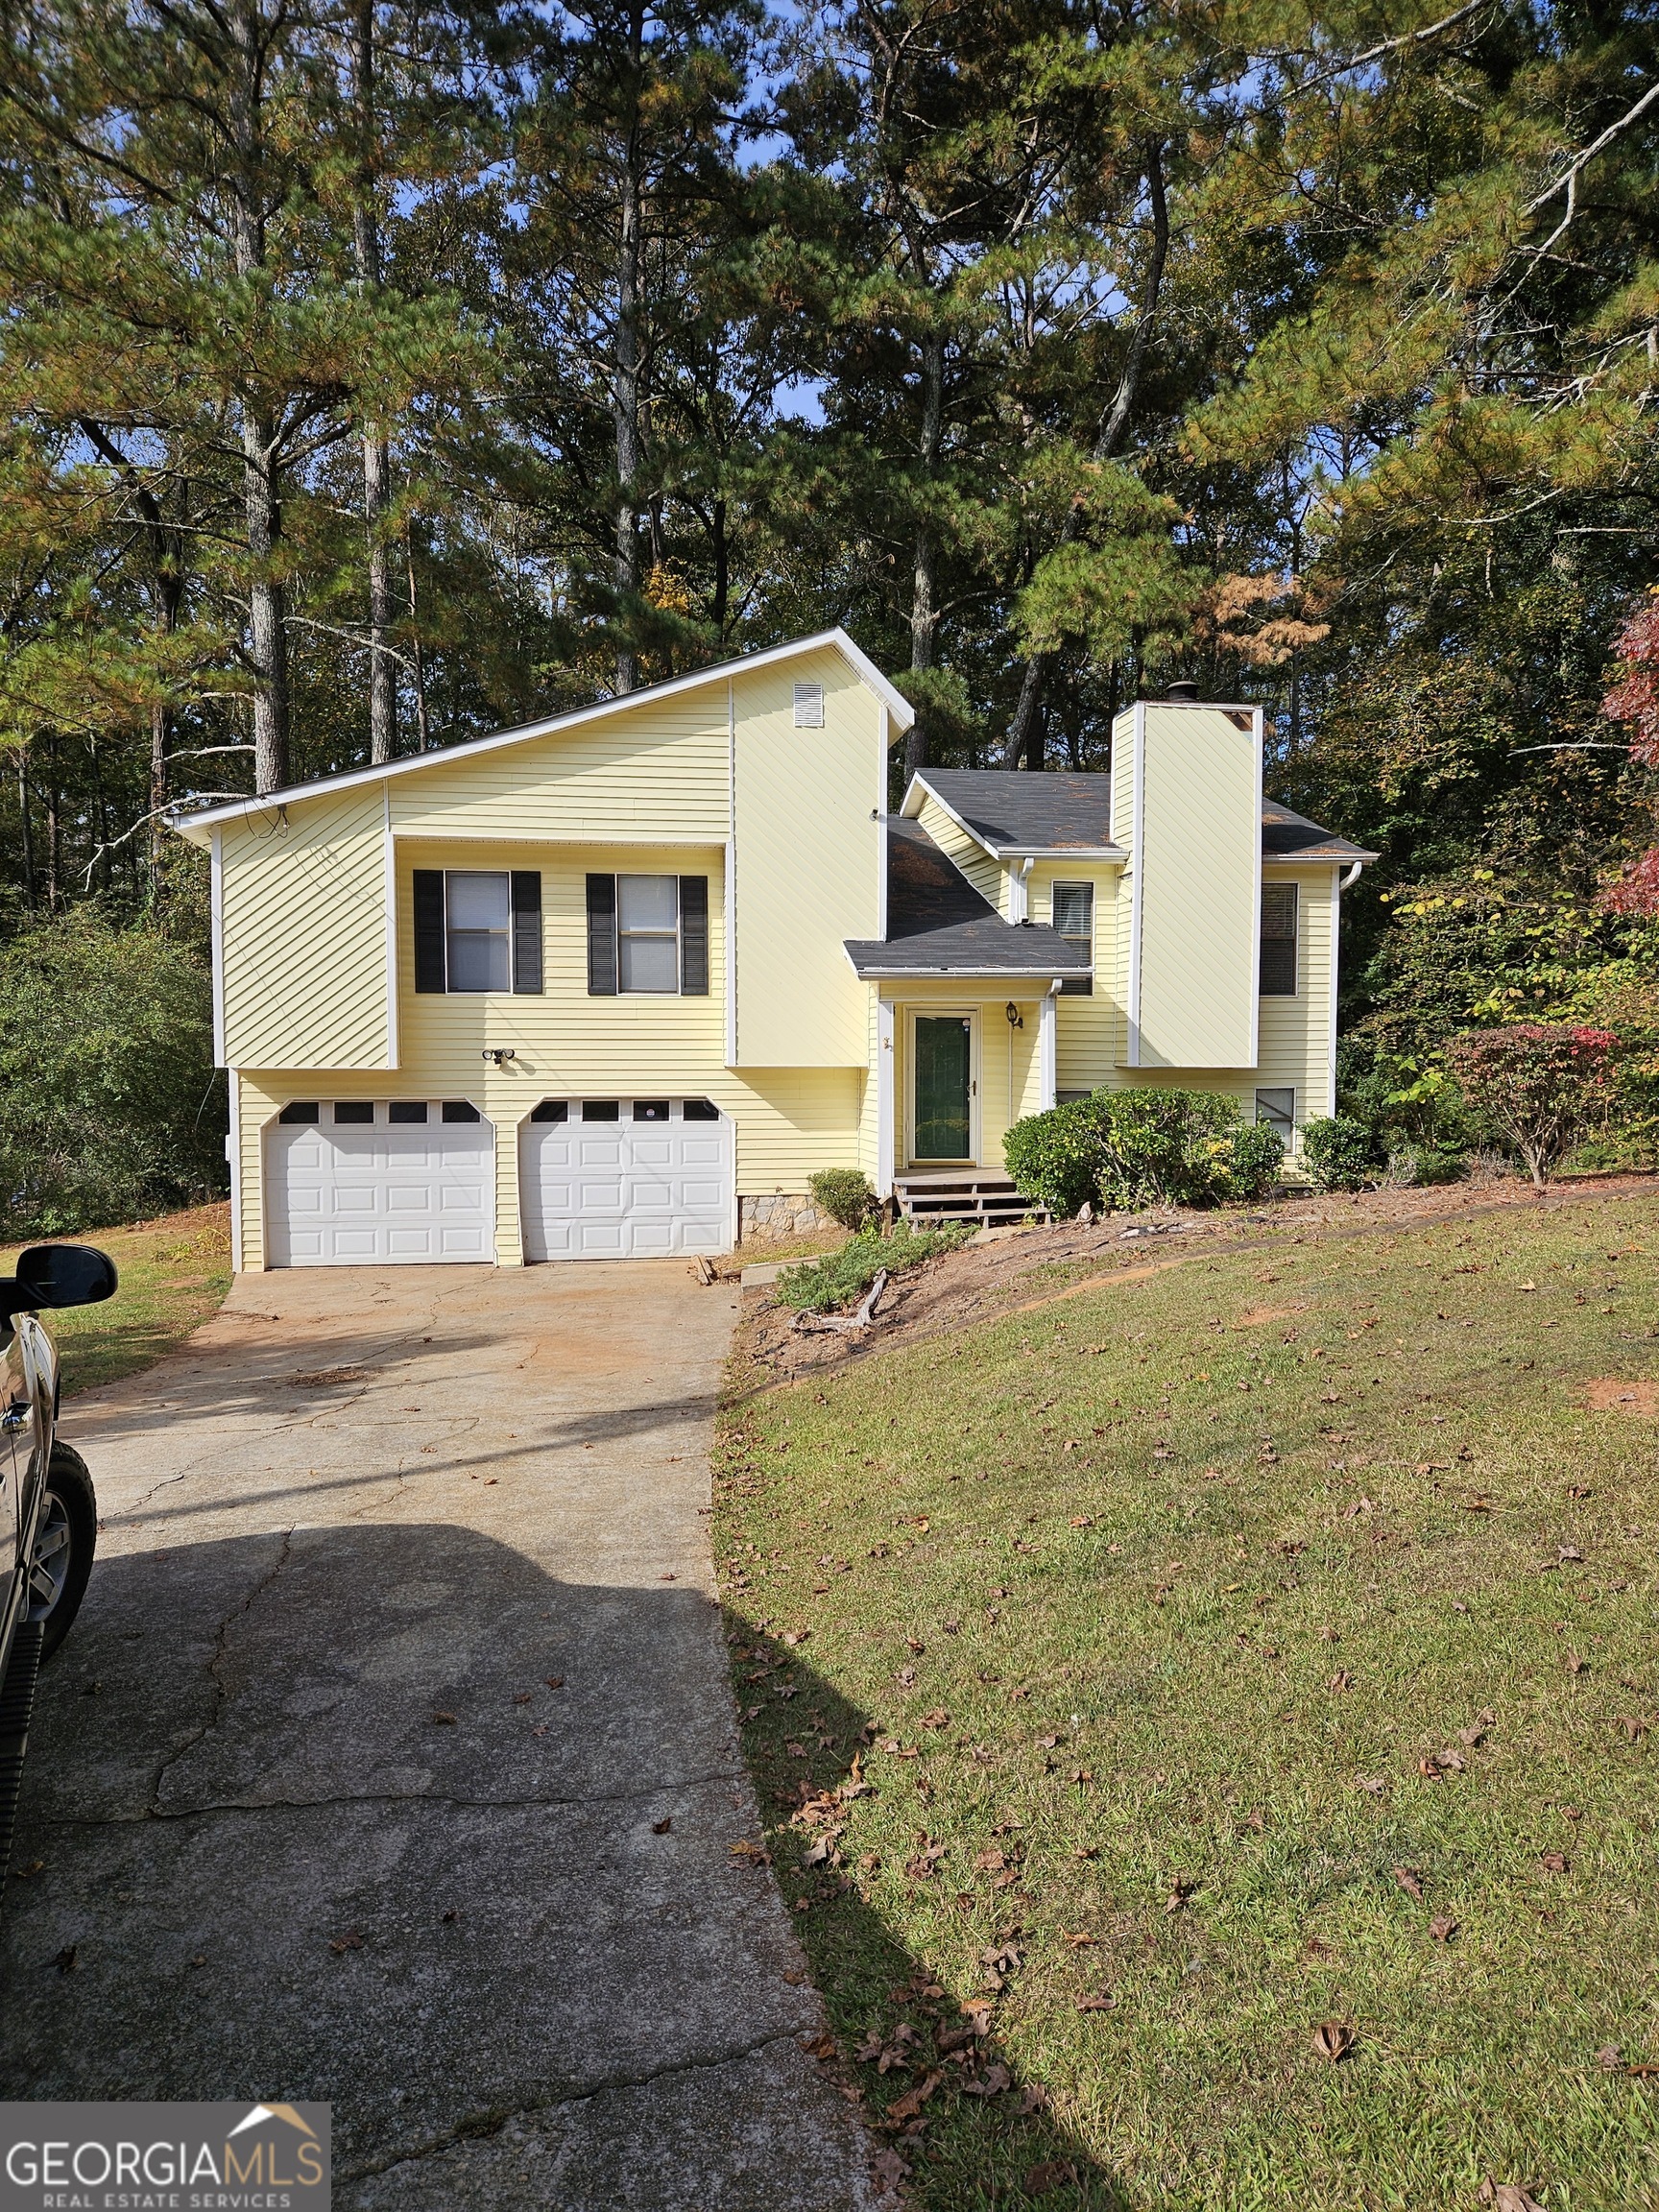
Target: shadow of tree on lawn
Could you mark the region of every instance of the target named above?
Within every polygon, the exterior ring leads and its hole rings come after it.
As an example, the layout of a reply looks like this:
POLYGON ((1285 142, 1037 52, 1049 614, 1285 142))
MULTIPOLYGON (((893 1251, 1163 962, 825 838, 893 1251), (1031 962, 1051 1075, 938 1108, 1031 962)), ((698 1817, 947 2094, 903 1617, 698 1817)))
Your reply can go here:
POLYGON ((1022 2074, 998 2025, 1018 1995, 1025 1956, 1020 1841, 1010 1833, 988 1835, 970 1870, 933 1837, 927 1819, 932 1791, 912 1747, 888 1738, 780 1634, 726 1605, 726 1628, 747 1762, 759 1805, 768 1855, 836 2032, 815 2055, 838 2069, 847 2094, 855 2095, 877 2142, 876 2175, 897 2200, 950 2212, 1132 2212, 1122 2183, 1053 2115, 1046 2085, 1022 2074), (979 1980, 961 1997, 905 1943, 866 1890, 883 1871, 877 1854, 858 1850, 859 1807, 901 1789, 914 1801, 902 1879, 974 1925, 979 1980))

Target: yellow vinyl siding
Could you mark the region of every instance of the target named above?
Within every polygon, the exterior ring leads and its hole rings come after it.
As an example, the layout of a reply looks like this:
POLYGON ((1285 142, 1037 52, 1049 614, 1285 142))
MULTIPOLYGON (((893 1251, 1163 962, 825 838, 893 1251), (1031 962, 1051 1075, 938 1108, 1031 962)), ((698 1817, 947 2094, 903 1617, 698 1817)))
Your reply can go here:
POLYGON ((1333 983, 1333 885, 1337 871, 1329 866, 1294 868, 1267 863, 1263 870, 1263 882, 1295 882, 1298 887, 1297 991, 1295 997, 1262 997, 1260 1002, 1260 1048, 1251 1099, 1256 1088, 1291 1087, 1296 1091, 1296 1124, 1334 1113, 1331 1062, 1331 1017, 1333 983))
POLYGON ((738 678, 733 685, 736 1063, 743 1068, 863 1068, 867 1059, 866 994, 844 954, 844 941, 878 935, 882 843, 875 812, 884 802, 887 718, 881 706, 834 651, 827 650, 738 678), (794 727, 793 687, 800 681, 823 684, 824 728, 794 727))
POLYGON ((723 855, 718 848, 482 844, 397 840, 397 948, 402 1059, 394 1074, 293 1069, 256 1070, 242 1077, 241 1147, 245 1267, 266 1264, 262 1226, 262 1131, 290 1098, 469 1098, 495 1128, 496 1259, 507 1265, 521 1262, 517 1131, 542 1097, 709 1096, 733 1122, 737 1194, 804 1193, 810 1174, 820 1168, 857 1161, 866 1075, 863 1067, 731 1070, 724 1063, 723 855), (541 994, 417 994, 414 989, 412 902, 415 867, 537 869, 542 879, 544 989, 541 994), (589 998, 587 991, 586 877, 589 871, 708 876, 709 908, 709 990, 707 997, 639 995, 589 998), (517 1057, 500 1070, 482 1058, 485 1048, 511 1047, 517 1057))
POLYGON ((862 1080, 855 1163, 873 1185, 879 1187, 881 1175, 879 1114, 880 1000, 878 989, 867 984, 867 1066, 862 1080))
POLYGON ((919 825, 998 913, 1007 916, 1008 872, 1001 863, 991 856, 929 793, 925 791, 917 819, 919 825))
POLYGON ((1223 709, 1155 705, 1139 708, 1144 734, 1135 739, 1139 783, 1139 849, 1133 853, 1132 895, 1140 909, 1139 993, 1131 976, 1129 1058, 1142 1068, 1219 1069, 1248 1066, 1256 1056, 1257 926, 1261 850, 1260 750, 1253 727, 1240 727, 1223 709))
POLYGON ((592 724, 469 757, 465 747, 436 758, 429 771, 391 780, 392 828, 400 835, 607 841, 618 837, 712 843, 725 842, 729 825, 728 684, 720 679, 684 695, 610 714, 592 724))
POLYGON ((1115 1083, 1125 1043, 1122 1005, 1118 993, 1118 933, 1120 867, 1059 860, 1039 862, 1033 869, 1029 891, 1031 920, 1044 926, 1053 925, 1053 884, 1087 882, 1094 886, 1094 993, 1089 996, 1060 994, 1057 1003, 1056 1087, 1059 1092, 1093 1090, 1115 1083))
POLYGON ((278 1063, 290 1068, 385 1069, 392 1057, 388 1021, 384 801, 381 787, 370 785, 228 825, 221 834, 222 953, 226 1064, 236 1068, 278 1063))

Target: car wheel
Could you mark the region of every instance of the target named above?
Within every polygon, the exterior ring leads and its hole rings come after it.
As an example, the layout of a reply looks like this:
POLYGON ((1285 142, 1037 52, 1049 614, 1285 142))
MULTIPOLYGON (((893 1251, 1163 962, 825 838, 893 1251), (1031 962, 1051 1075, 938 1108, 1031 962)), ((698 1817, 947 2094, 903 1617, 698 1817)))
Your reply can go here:
POLYGON ((67 1635, 79 1610, 90 1574, 97 1534, 97 1512, 93 1483, 83 1458, 68 1445, 56 1443, 52 1454, 29 1564, 27 1619, 41 1625, 41 1663, 50 1658, 67 1635))

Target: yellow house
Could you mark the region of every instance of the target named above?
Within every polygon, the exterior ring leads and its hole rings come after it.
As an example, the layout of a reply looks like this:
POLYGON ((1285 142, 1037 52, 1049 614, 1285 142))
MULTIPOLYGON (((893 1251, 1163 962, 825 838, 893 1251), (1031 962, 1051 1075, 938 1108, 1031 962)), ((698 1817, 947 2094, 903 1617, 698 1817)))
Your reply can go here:
POLYGON ((1261 717, 1254 709, 1146 701, 1115 726, 1112 776, 926 771, 888 814, 888 753, 913 718, 903 697, 838 630, 468 744, 177 817, 178 830, 211 852, 217 1054, 229 1072, 233 1237, 236 1267, 393 1262, 500 1262, 716 1252, 802 1218, 815 1170, 855 1165, 909 1210, 990 1216, 1024 1209, 1001 1168, 1002 1132, 1020 1116, 1099 1086, 1180 1081, 1231 1092, 1287 1135, 1333 1106, 1337 913, 1341 885, 1370 854, 1261 800, 1261 717))

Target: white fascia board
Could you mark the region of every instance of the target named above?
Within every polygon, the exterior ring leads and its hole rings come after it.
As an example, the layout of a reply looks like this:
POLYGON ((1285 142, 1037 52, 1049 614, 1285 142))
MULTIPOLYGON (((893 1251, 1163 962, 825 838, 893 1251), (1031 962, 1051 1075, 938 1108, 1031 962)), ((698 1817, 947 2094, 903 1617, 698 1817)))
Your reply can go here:
POLYGON ((1073 846, 1054 847, 995 846, 987 844, 985 849, 999 859, 1028 861, 1046 860, 1054 861, 1124 862, 1129 856, 1125 849, 1110 845, 1101 847, 1082 848, 1073 846))
POLYGON ((953 807, 926 779, 925 772, 919 771, 913 776, 901 809, 902 815, 913 819, 919 816, 922 805, 921 793, 925 792, 968 837, 989 854, 996 856, 996 850, 983 835, 953 807))
POLYGON ((176 819, 169 825, 192 843, 206 845, 206 832, 215 825, 319 797, 469 759, 501 748, 557 733, 716 682, 731 682, 735 676, 828 648, 836 649, 887 708, 895 736, 910 729, 915 709, 844 631, 837 628, 575 709, 425 754, 322 779, 255 797, 230 802, 176 819))

